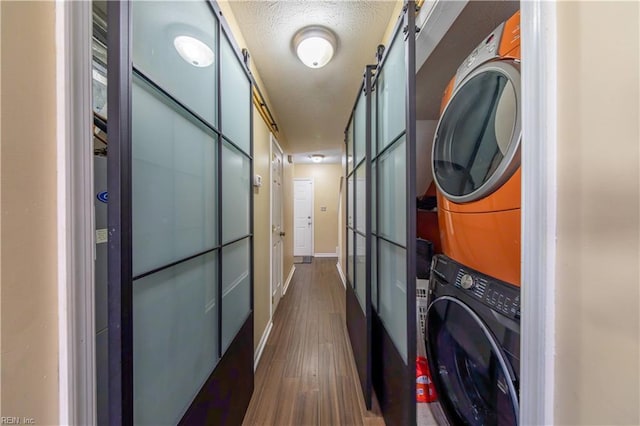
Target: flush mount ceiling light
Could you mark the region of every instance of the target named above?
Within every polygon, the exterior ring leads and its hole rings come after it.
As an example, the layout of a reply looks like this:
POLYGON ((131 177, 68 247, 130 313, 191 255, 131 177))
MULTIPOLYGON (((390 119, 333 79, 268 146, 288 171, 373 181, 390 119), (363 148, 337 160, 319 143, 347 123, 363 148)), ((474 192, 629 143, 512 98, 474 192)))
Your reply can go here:
POLYGON ((332 58, 335 52, 337 44, 337 39, 333 32, 326 28, 318 26, 311 26, 302 29, 296 33, 293 39, 293 45, 299 59, 307 66, 311 68, 320 68, 326 65, 332 58))
POLYGON ((214 53, 205 43, 194 37, 183 35, 181 35, 174 38, 174 46, 182 58, 188 63, 197 67, 209 67, 214 61, 214 53))
POLYGON ((320 154, 315 154, 310 156, 311 160, 315 163, 319 163, 322 162, 325 156, 320 154))

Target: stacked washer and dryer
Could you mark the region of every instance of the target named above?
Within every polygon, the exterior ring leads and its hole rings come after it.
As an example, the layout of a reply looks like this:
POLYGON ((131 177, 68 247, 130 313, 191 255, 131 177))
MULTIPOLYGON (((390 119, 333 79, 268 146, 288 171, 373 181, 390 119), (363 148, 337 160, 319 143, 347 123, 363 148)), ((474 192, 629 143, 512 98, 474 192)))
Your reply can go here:
POLYGON ((518 12, 486 37, 459 67, 444 94, 440 118, 434 140, 432 159, 435 180, 438 190, 438 217, 443 254, 433 257, 429 287, 429 307, 427 313, 427 357, 441 408, 450 424, 487 425, 518 425, 519 401, 520 318, 520 231, 521 203, 520 192, 521 95, 520 74, 520 16, 518 12))

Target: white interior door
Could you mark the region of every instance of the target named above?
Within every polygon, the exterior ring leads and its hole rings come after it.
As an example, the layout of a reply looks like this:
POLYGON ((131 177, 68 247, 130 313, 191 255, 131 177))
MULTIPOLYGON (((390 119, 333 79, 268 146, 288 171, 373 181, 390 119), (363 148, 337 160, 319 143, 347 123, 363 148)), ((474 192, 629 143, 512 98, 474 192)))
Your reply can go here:
POLYGON ((283 162, 283 154, 276 141, 272 136, 272 156, 271 171, 272 185, 271 216, 272 242, 271 273, 272 311, 274 313, 282 296, 283 284, 283 238, 285 234, 283 227, 282 188, 283 162))
POLYGON ((313 256, 313 181, 310 179, 294 179, 294 256, 313 256))

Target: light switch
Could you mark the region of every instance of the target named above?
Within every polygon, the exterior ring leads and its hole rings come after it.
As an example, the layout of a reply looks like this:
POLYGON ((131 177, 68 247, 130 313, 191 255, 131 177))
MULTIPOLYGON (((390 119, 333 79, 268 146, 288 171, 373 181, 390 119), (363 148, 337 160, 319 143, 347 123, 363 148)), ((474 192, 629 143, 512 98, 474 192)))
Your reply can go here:
POLYGON ((260 187, 262 184, 262 176, 261 176, 257 174, 254 177, 254 186, 256 187, 260 187))
POLYGON ((327 208, 326 206, 321 206, 320 209, 322 212, 326 212, 327 208))

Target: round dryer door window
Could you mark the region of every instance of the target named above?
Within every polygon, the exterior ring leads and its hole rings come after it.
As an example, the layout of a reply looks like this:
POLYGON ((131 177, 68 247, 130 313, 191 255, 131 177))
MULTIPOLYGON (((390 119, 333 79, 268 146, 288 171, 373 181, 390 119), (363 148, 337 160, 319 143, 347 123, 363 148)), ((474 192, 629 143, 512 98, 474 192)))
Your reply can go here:
POLYGON ((520 75, 517 63, 510 61, 497 61, 483 65, 468 76, 459 86, 446 106, 439 123, 434 141, 432 158, 436 184, 444 195, 452 201, 462 203, 478 200, 492 193, 511 177, 520 165, 519 146, 521 137, 520 100, 520 75))
POLYGON ((492 425, 509 426, 518 424, 518 399, 512 373, 494 337, 479 317, 466 305, 457 299, 448 296, 444 296, 435 300, 430 306, 427 314, 428 334, 428 355, 431 372, 441 404, 451 424, 458 425, 492 425))

